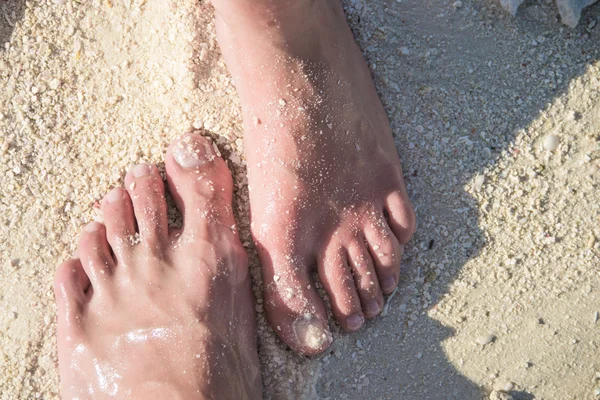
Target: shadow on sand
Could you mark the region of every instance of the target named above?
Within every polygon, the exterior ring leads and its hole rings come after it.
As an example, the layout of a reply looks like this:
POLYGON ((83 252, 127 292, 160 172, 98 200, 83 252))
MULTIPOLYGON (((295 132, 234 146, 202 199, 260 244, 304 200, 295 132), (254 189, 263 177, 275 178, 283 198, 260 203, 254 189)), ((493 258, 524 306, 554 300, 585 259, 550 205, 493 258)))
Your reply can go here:
POLYGON ((0 52, 5 50, 4 44, 9 41, 15 26, 20 20, 23 15, 25 7, 25 1, 21 0, 8 0, 4 1, 0 1, 0 52))
MULTIPOLYGON (((369 62, 392 125, 403 164, 409 193, 417 212, 418 229, 412 244, 407 247, 403 266, 405 279, 391 304, 388 317, 380 318, 355 335, 341 335, 325 360, 317 390, 319 398, 428 400, 447 399, 467 400, 484 398, 491 388, 482 388, 460 373, 444 352, 443 343, 455 333, 427 315, 450 286, 465 263, 478 255, 485 244, 485 237, 478 225, 478 207, 463 187, 487 167, 494 164, 514 140, 518 131, 528 126, 553 100, 566 92, 571 81, 584 73, 587 66, 599 59, 600 31, 586 29, 600 14, 600 5, 586 9, 577 29, 569 29, 559 22, 556 9, 550 2, 528 1, 522 5, 517 18, 509 18, 492 0, 466 0, 460 9, 452 8, 452 2, 437 0, 408 1, 381 0, 368 2, 345 1, 355 35, 369 62), (441 271, 431 284, 431 300, 424 295, 423 286, 437 267, 441 271)), ((519 389, 510 393, 513 399, 534 399, 533 395, 519 389)))

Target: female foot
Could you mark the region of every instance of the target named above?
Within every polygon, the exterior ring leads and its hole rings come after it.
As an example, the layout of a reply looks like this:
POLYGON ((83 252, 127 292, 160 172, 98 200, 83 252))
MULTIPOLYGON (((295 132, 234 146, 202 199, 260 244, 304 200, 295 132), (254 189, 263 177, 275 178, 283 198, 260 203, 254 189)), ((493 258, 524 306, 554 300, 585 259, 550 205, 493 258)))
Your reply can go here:
POLYGON ((334 315, 341 326, 348 331, 358 330, 366 318, 375 317, 383 308, 383 293, 390 293, 398 284, 403 245, 411 238, 415 228, 415 216, 405 190, 400 162, 386 115, 374 87, 370 73, 346 23, 341 5, 335 0, 212 0, 217 12, 217 30, 220 46, 239 93, 243 109, 253 234, 262 263, 265 286, 265 306, 271 324, 282 340, 295 350, 305 354, 317 354, 326 349, 331 341, 324 305, 310 276, 315 268, 330 298, 334 315))
POLYGON ((58 340, 62 398, 185 399, 243 399, 260 398, 262 394, 256 344, 256 326, 253 300, 248 277, 246 254, 237 236, 231 208, 232 180, 224 161, 216 156, 211 145, 201 136, 188 136, 171 145, 167 155, 166 168, 169 187, 184 218, 183 229, 168 228, 163 182, 156 167, 145 164, 136 166, 125 176, 126 189, 116 188, 107 194, 102 203, 105 224, 93 222, 85 226, 81 235, 77 259, 69 260, 60 266, 56 275, 55 287, 58 309, 58 340))

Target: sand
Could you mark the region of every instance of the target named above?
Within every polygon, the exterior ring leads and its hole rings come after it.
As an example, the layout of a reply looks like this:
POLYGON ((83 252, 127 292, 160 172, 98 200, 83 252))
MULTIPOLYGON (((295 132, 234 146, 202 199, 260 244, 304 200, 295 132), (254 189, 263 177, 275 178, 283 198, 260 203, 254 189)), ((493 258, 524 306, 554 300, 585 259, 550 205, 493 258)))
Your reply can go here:
MULTIPOLYGON (((325 356, 309 359, 288 352, 268 327, 258 299, 259 343, 266 398, 395 399, 600 399, 600 190, 600 29, 600 5, 586 8, 577 29, 562 26, 551 1, 526 1, 514 19, 491 0, 440 1, 384 0, 345 2, 350 23, 370 65, 392 125, 418 219, 418 231, 406 251, 401 287, 389 302, 386 313, 357 334, 344 335, 332 321, 335 343, 325 356), (543 147, 548 135, 556 135, 559 147, 550 152, 543 147)), ((167 144, 186 130, 200 129, 214 137, 234 174, 236 214, 244 243, 250 252, 255 293, 260 293, 260 271, 248 232, 248 205, 239 103, 216 43, 212 11, 207 1, 111 0, 81 2, 69 0, 27 1, 0 1, 0 276, 0 399, 58 398, 58 385, 52 281, 56 264, 75 253, 77 235, 84 222, 100 218, 96 203, 110 188, 121 184, 126 170, 139 161, 161 164, 167 144)))

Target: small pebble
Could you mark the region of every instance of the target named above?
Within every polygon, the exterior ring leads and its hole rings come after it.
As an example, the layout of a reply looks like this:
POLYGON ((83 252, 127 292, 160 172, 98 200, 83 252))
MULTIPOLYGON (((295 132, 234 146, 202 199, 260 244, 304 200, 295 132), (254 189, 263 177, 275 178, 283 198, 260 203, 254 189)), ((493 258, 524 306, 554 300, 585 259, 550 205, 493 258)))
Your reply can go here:
POLYGON ((476 338, 475 342, 483 346, 484 346, 493 342, 495 338, 495 336, 491 334, 487 334, 489 335, 483 335, 476 338))
POLYGON ((553 151, 557 149, 559 145, 559 140, 558 136, 550 134, 545 137, 543 145, 544 149, 548 151, 553 151))
POLYGON ((589 239, 588 237, 587 247, 591 249, 592 248, 594 247, 596 240, 596 238, 594 234, 590 234, 589 239))
POLYGON ((490 394, 489 399, 490 400, 513 400, 513 397, 509 394, 502 391, 494 391, 490 394))
POLYGON ((480 191, 485 181, 485 176, 483 175, 478 175, 475 180, 474 185, 475 189, 478 191, 480 191))
POLYGON ((60 84, 60 80, 56 78, 54 78, 54 79, 50 81, 49 85, 52 90, 56 90, 59 86, 60 84))
POLYGON ((453 7, 456 8, 461 8, 463 5, 462 1, 458 0, 460 1, 456 1, 453 3, 453 7))

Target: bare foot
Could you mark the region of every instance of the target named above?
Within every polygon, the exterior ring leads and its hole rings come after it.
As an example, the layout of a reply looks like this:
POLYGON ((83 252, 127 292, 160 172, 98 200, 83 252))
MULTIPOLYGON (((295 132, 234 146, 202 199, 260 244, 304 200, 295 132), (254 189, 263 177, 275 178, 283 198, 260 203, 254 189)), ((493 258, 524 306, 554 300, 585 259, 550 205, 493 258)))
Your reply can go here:
POLYGON ((232 181, 224 161, 216 156, 210 144, 203 137, 188 136, 171 145, 165 162, 169 186, 184 217, 183 229, 168 229, 164 186, 157 168, 146 164, 136 166, 125 178, 126 189, 116 188, 109 192, 102 203, 105 225, 95 222, 88 224, 81 234, 77 259, 66 261, 57 271, 55 286, 58 309, 58 342, 62 398, 181 399, 243 399, 260 398, 262 394, 256 346, 256 326, 253 299, 248 278, 246 254, 238 238, 231 209, 232 181))
POLYGON ((261 259, 265 284, 265 303, 271 325, 285 343, 303 354, 317 354, 327 348, 331 341, 324 305, 310 276, 315 268, 331 300, 333 311, 338 323, 348 331, 359 330, 365 319, 379 315, 383 304, 383 293, 392 292, 399 282, 399 269, 404 245, 412 237, 415 227, 415 215, 406 193, 400 163, 387 117, 374 87, 370 73, 346 23, 341 6, 337 0, 213 0, 216 10, 219 43, 238 90, 243 108, 253 233, 261 259))

